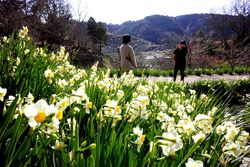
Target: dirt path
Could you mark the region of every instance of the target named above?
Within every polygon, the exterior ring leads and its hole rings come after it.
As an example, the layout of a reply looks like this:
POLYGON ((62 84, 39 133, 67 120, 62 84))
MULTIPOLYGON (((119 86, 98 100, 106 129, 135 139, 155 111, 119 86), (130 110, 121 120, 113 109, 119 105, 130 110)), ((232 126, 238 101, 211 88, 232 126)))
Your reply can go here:
MULTIPOLYGON (((193 75, 188 75, 188 76, 184 78, 184 82, 187 83, 193 83, 197 81, 204 80, 230 80, 228 81, 243 79, 250 79, 250 74, 240 75, 231 75, 225 74, 223 75, 210 75, 212 76, 206 75, 197 76, 193 75)), ((172 81, 173 79, 173 77, 155 77, 151 76, 147 78, 150 80, 155 81, 172 81)), ((177 81, 180 81, 180 77, 178 74, 177 79, 177 81)))

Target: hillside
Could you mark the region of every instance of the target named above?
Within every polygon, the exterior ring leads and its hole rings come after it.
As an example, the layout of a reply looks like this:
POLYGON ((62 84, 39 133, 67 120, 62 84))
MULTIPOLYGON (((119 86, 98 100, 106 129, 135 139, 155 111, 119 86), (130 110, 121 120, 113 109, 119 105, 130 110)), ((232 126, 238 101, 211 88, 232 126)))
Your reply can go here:
MULTIPOLYGON (((211 32, 213 30, 209 21, 210 17, 211 19, 211 14, 191 14, 189 15, 185 15, 174 17, 165 16, 159 15, 154 15, 146 17, 144 19, 136 21, 127 21, 120 25, 116 25, 110 24, 107 25, 107 31, 109 32, 108 39, 108 47, 112 48, 116 45, 119 46, 121 42, 120 40, 122 35, 126 33, 130 34, 133 38, 133 41, 136 51, 143 51, 164 50, 169 49, 174 47, 182 38, 189 39, 194 36, 194 35, 199 29, 207 33, 211 32)), ((108 48, 105 49, 109 52, 113 52, 108 48)), ((227 33, 230 33, 229 29, 227 33)), ((214 36, 218 36, 215 33, 214 36)))
POLYGON ((242 40, 237 42, 236 34, 230 29, 231 27, 227 26, 219 27, 221 25, 216 25, 216 21, 225 19, 233 21, 239 28, 240 23, 240 19, 236 17, 227 15, 207 14, 192 14, 188 15, 173 17, 158 15, 154 15, 146 17, 144 19, 136 21, 127 21, 120 25, 106 24, 108 35, 107 45, 103 46, 103 53, 108 55, 113 58, 117 63, 118 59, 117 49, 121 44, 122 35, 127 33, 132 36, 132 40, 131 44, 136 52, 138 63, 140 67, 145 68, 151 67, 164 69, 165 68, 172 68, 173 64, 171 60, 172 52, 173 49, 180 40, 184 39, 188 41, 189 45, 190 53, 189 53, 192 58, 191 62, 193 67, 213 67, 220 64, 228 64, 233 67, 235 64, 248 65, 250 60, 249 56, 250 56, 249 50, 250 46, 250 37, 248 36, 242 40))

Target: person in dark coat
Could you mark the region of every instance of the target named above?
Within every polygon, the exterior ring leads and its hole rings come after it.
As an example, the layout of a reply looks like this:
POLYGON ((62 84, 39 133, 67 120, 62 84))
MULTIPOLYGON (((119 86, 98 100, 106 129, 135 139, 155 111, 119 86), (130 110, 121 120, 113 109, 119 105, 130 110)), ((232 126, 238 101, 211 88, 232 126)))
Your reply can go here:
POLYGON ((186 41, 183 40, 178 44, 177 45, 173 53, 174 53, 175 56, 174 57, 175 62, 174 73, 174 81, 176 81, 177 74, 180 69, 181 77, 181 81, 184 81, 184 75, 186 74, 184 74, 186 63, 186 56, 188 52, 187 45, 186 46, 186 41))

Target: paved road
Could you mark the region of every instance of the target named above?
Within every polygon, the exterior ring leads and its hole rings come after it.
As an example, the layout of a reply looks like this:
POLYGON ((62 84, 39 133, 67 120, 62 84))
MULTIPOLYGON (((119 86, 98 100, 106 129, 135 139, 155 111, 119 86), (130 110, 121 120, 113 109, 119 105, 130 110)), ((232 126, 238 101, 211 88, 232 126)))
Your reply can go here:
MULTIPOLYGON (((188 75, 188 76, 184 78, 184 82, 187 83, 191 83, 202 80, 230 80, 228 81, 243 79, 250 79, 250 74, 240 75, 231 75, 226 74, 222 75, 210 75, 212 76, 206 75, 197 76, 193 75, 188 75)), ((155 77, 151 76, 147 78, 150 80, 159 81, 169 81, 173 80, 173 77, 155 77)), ((177 79, 177 81, 180 81, 180 77, 178 74, 177 79)))

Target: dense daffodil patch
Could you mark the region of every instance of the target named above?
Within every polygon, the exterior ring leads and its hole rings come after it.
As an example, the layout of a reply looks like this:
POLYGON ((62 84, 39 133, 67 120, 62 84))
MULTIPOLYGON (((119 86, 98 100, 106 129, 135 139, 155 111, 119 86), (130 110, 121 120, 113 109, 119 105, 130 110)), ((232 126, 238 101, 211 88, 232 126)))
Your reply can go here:
POLYGON ((25 27, 18 33, 18 37, 4 37, 1 41, 0 51, 1 57, 0 100, 4 102, 1 110, 4 114, 0 126, 0 158, 2 166, 139 166, 184 166, 188 167, 195 166, 234 166, 240 164, 242 160, 249 152, 249 134, 237 122, 235 115, 230 113, 224 103, 220 101, 218 97, 207 94, 197 94, 195 90, 190 89, 182 82, 170 82, 162 83, 150 82, 145 79, 135 77, 132 71, 123 74, 119 77, 115 75, 110 78, 110 70, 98 70, 98 62, 88 70, 77 68, 69 63, 69 56, 64 47, 61 47, 59 51, 54 53, 49 53, 44 49, 35 47, 27 35, 29 29, 25 27))

